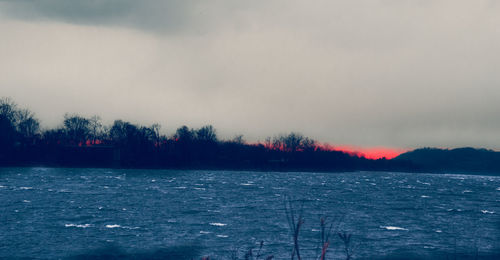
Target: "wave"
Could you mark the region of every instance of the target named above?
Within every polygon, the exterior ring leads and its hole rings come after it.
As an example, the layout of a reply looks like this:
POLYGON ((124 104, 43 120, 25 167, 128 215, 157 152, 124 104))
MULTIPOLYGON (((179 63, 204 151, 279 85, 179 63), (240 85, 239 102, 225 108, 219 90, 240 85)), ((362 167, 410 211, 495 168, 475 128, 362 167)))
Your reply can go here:
POLYGON ((209 223, 209 225, 216 226, 221 226, 219 227, 225 226, 228 224, 221 223, 213 222, 214 223, 209 223))
POLYGON ((408 231, 408 229, 400 227, 394 226, 380 226, 380 228, 393 231, 408 231))
POLYGON ((86 228, 91 227, 94 225, 88 224, 65 224, 65 227, 71 227, 82 228, 86 228))
POLYGON ((109 224, 104 227, 109 228, 120 228, 121 226, 117 224, 113 224, 109 225, 109 224))

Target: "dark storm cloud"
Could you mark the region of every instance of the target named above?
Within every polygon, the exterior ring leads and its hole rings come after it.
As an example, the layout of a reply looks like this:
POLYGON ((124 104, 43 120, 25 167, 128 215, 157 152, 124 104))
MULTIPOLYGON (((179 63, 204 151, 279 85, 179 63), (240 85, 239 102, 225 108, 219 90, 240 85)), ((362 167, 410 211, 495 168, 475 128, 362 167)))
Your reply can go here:
POLYGON ((189 16, 193 14, 193 8, 196 3, 195 1, 171 0, 166 1, 158 0, 86 0, 82 1, 54 0, 0 0, 0 10, 3 14, 13 18, 25 20, 52 20, 70 23, 88 25, 97 25, 120 26, 130 27, 144 30, 161 31, 176 31, 184 27, 189 20, 189 16))

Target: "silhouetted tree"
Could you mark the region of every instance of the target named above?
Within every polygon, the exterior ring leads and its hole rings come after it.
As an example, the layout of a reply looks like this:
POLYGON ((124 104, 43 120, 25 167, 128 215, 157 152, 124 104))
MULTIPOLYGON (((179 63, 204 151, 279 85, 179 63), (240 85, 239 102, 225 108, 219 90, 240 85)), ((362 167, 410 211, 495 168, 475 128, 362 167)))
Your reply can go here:
POLYGON ((218 140, 215 129, 211 125, 207 125, 202 127, 195 131, 195 144, 193 147, 193 151, 197 160, 202 161, 206 164, 211 161, 216 157, 218 140))
POLYGON ((89 136, 90 130, 90 120, 81 116, 77 115, 73 115, 65 114, 64 117, 64 122, 63 122, 68 140, 72 144, 85 144, 89 136))
POLYGON ((309 150, 313 149, 315 145, 315 141, 304 136, 298 133, 293 132, 287 135, 280 135, 274 138, 272 146, 276 149, 287 152, 293 152, 300 151, 309 150))
POLYGON ((156 147, 160 145, 160 131, 161 125, 156 123, 150 127, 151 131, 151 134, 153 138, 156 147))
POLYGON ((174 136, 177 142, 185 143, 188 142, 192 142, 195 136, 195 134, 193 130, 184 125, 185 126, 182 126, 176 130, 176 134, 174 136))
POLYGON ((103 128, 100 117, 96 115, 93 115, 89 120, 89 132, 90 140, 92 144, 95 144, 98 139, 102 138, 103 128))
POLYGON ((246 142, 243 137, 243 135, 238 135, 234 137, 230 142, 235 143, 233 144, 244 145, 246 142))
POLYGON ((271 137, 267 137, 264 142, 264 144, 263 144, 265 148, 270 150, 273 149, 273 144, 272 139, 271 137))
POLYGON ((174 136, 175 143, 174 150, 175 164, 185 165, 190 163, 192 160, 192 152, 193 142, 195 138, 195 131, 191 129, 184 125, 178 128, 174 136))
POLYGON ((196 131, 196 139, 197 141, 206 142, 210 142, 214 143, 217 142, 217 137, 216 132, 212 125, 208 125, 202 127, 196 131))
POLYGON ((15 125, 17 106, 12 99, 4 97, 0 99, 0 116, 4 118, 9 121, 13 125, 15 125))
POLYGON ((135 138, 138 134, 138 127, 128 122, 125 122, 121 120, 115 120, 111 128, 110 127, 109 135, 113 143, 116 145, 123 147, 131 145, 134 141, 135 138))
POLYGON ((18 109, 17 105, 9 98, 0 98, 0 161, 10 160, 12 162, 21 160, 23 159, 17 156, 24 153, 25 157, 29 158, 28 153, 25 149, 27 144, 34 144, 35 140, 35 135, 38 134, 39 128, 39 121, 34 117, 33 113, 26 109, 18 109))
POLYGON ((17 130, 19 133, 24 143, 29 142, 33 142, 36 135, 39 133, 40 127, 39 121, 35 118, 33 113, 27 109, 23 109, 18 111, 17 116, 17 130))
POLYGON ((12 152, 14 145, 16 141, 17 134, 15 126, 9 113, 10 113, 8 105, 4 103, 0 103, 0 161, 5 161, 9 160, 9 158, 12 152))
POLYGON ((157 156, 153 156, 153 152, 158 150, 155 147, 155 143, 157 139, 158 130, 153 127, 142 127, 120 120, 116 120, 110 130, 109 135, 113 144, 117 147, 121 148, 122 156, 125 162, 127 162, 133 165, 140 165, 148 163, 153 165, 157 156))

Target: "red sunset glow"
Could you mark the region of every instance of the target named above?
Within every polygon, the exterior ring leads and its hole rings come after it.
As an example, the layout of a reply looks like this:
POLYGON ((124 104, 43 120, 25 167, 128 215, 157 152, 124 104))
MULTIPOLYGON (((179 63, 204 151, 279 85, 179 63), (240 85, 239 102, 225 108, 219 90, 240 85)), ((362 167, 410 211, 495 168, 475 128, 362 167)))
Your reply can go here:
POLYGON ((347 153, 353 155, 363 157, 370 159, 379 159, 383 158, 390 159, 394 158, 403 153, 409 151, 407 150, 398 148, 382 147, 363 147, 347 145, 333 145, 326 143, 320 143, 315 146, 324 150, 339 151, 347 153))
POLYGON ((368 159, 382 159, 380 158, 392 159, 408 151, 407 149, 384 147, 376 146, 378 147, 363 147, 347 145, 334 145, 326 143, 316 143, 315 145, 316 149, 319 149, 329 151, 339 151, 347 153, 354 156, 364 157, 368 159))
POLYGON ((347 153, 354 154, 370 159, 378 159, 383 158, 390 159, 394 158, 403 153, 407 151, 407 150, 395 148, 383 147, 360 147, 345 145, 340 146, 332 146, 334 150, 342 151, 347 153))

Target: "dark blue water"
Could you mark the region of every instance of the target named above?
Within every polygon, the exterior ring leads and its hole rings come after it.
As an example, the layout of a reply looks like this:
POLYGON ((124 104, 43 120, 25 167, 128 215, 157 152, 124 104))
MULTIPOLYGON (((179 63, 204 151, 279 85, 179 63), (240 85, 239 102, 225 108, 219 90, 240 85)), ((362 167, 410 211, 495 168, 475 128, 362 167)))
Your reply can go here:
MULTIPOLYGON (((219 259, 229 258, 233 252, 240 256, 250 247, 256 247, 260 241, 264 241, 263 251, 267 254, 274 254, 276 259, 289 258, 292 247, 292 240, 284 209, 285 196, 291 196, 295 210, 302 208, 305 221, 300 234, 301 253, 311 259, 318 254, 320 216, 327 216, 334 229, 352 234, 351 248, 355 258, 384 257, 402 254, 413 254, 425 256, 448 255, 469 255, 492 256, 500 251, 500 176, 444 175, 364 172, 356 173, 285 173, 209 171, 21 168, 0 169, 0 257, 19 257, 57 259, 95 254, 110 251, 123 256, 150 256, 171 250, 196 255, 207 255, 219 259)), ((330 258, 343 259, 342 243, 334 233, 329 254, 330 258)))

